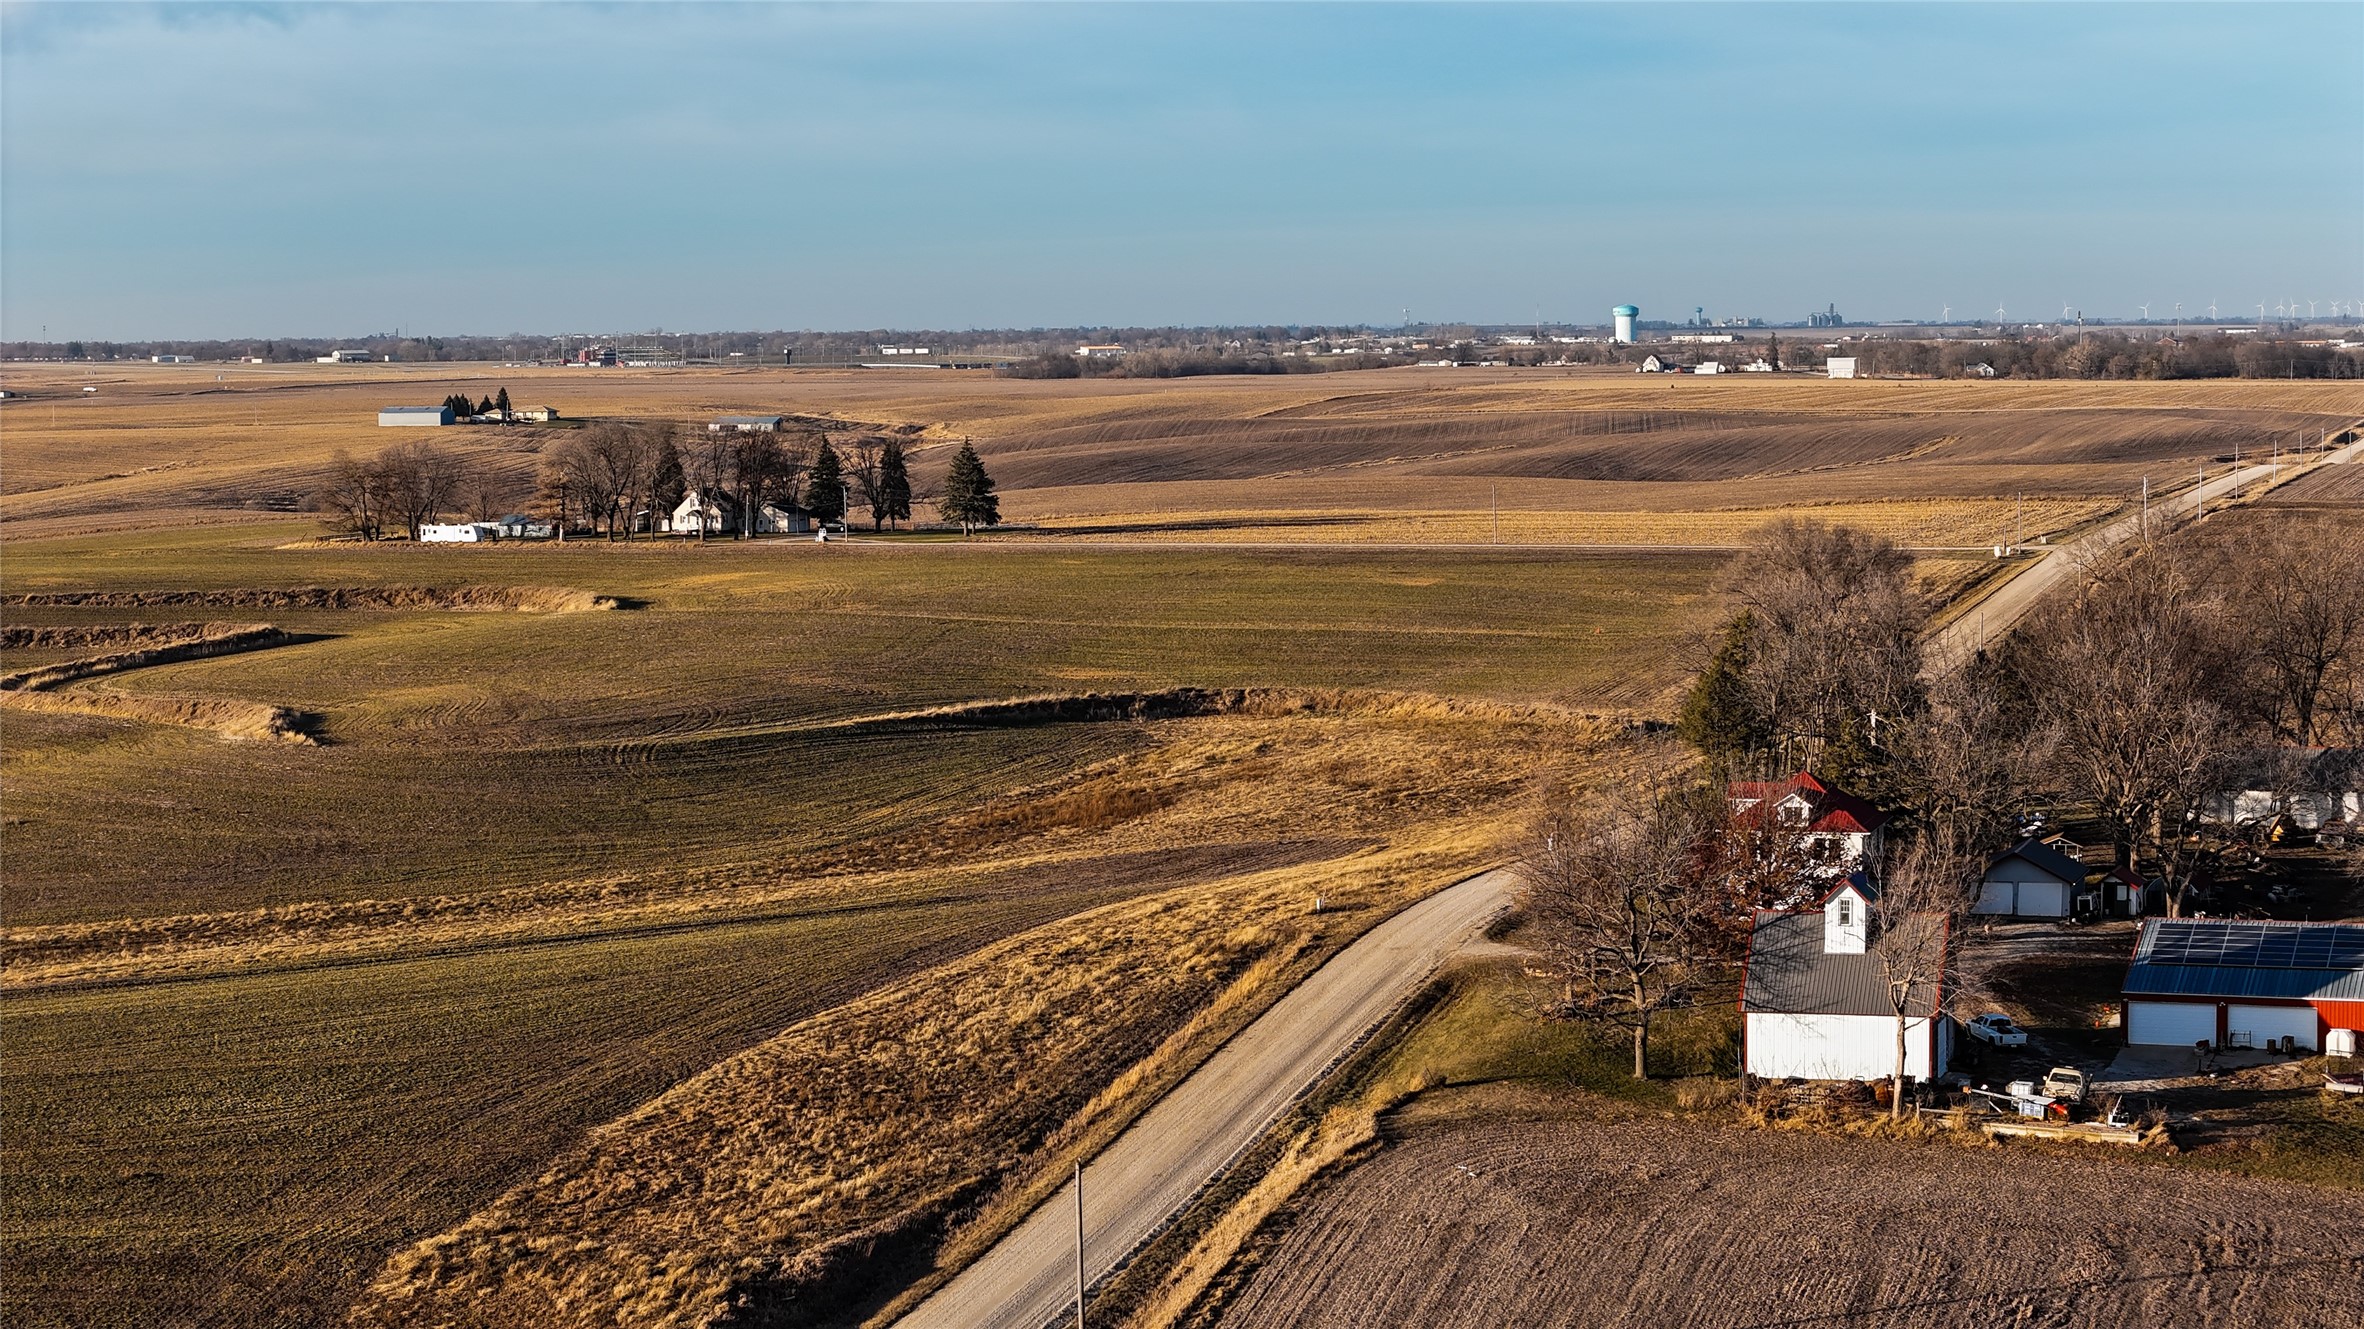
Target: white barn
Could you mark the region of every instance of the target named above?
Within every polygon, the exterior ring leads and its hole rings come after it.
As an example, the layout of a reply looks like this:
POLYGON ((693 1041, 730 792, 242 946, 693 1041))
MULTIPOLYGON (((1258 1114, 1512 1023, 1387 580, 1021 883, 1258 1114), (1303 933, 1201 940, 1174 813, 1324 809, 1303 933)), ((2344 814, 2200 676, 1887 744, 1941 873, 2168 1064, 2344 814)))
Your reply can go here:
POLYGON ((1979 915, 2053 919, 2067 918, 2076 912, 2078 898, 2085 894, 2086 868, 2081 862, 2031 837, 1993 860, 1985 872, 1979 896, 1969 912, 1979 915))
POLYGON ((380 408, 376 421, 380 427, 427 427, 448 426, 454 424, 454 414, 447 405, 430 406, 393 406, 380 408))
MULTIPOLYGON (((1897 1016, 1890 999, 1870 909, 1876 892, 1859 873, 1834 888, 1817 907, 1806 910, 1760 910, 1756 916, 1743 988, 1743 1067, 1747 1073, 1764 1078, 1882 1080, 1896 1073, 1897 1016)), ((1904 1074, 1923 1081, 1942 1073, 1952 1057, 1952 1023, 1941 1011, 1947 979, 1943 972, 1917 992, 1906 1009, 1904 1074)), ((1941 917, 1915 914, 1898 927, 1944 929, 1941 917)), ((1920 933, 1896 944, 1943 945, 1945 939, 1920 933)))

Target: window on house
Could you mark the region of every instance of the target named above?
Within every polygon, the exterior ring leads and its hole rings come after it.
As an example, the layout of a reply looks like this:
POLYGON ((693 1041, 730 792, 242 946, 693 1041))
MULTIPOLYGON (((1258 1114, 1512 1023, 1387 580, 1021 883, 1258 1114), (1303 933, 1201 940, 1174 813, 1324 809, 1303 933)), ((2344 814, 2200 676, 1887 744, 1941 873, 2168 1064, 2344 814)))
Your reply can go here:
POLYGON ((1840 926, 1845 927, 1853 926, 1853 919, 1852 897, 1841 897, 1837 902, 1837 919, 1840 926))

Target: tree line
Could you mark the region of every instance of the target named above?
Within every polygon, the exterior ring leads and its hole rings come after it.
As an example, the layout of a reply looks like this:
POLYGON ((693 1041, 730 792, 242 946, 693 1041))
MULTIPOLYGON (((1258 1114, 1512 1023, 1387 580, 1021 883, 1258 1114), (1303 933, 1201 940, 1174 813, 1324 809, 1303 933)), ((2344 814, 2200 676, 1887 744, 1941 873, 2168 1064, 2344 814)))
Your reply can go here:
MULTIPOLYGON (((477 521, 493 521, 508 505, 526 501, 564 532, 585 532, 615 540, 658 533, 694 491, 704 502, 689 533, 750 538, 762 533, 766 506, 801 512, 820 524, 866 515, 874 532, 911 519, 915 497, 905 442, 895 434, 861 436, 841 449, 824 434, 695 429, 666 424, 609 421, 567 434, 545 448, 531 491, 506 468, 423 439, 403 440, 362 461, 338 451, 310 504, 338 529, 370 541, 398 533, 417 539, 420 527, 458 511, 477 521)), ((969 532, 1001 523, 995 485, 971 442, 964 440, 952 459, 942 491, 934 500, 940 519, 969 532)))
POLYGON ((1927 657, 1928 606, 1912 584, 1910 557, 1889 539, 1843 527, 1791 520, 1772 524, 1725 570, 1719 590, 1729 608, 1681 705, 1676 731, 1700 757, 1689 778, 1644 790, 1552 798, 1521 859, 1532 913, 1564 983, 1563 1009, 1629 1028, 1641 1076, 1651 1020, 1728 976, 1746 952, 1754 910, 1794 902, 1827 884, 1828 868, 1793 834, 1729 810, 1726 783, 1807 769, 1898 814, 1875 908, 1895 939, 1875 949, 1899 1012, 1932 994, 1945 957, 1911 917, 1950 919, 1967 911, 1990 856, 2012 844, 2029 809, 2058 806, 2088 810, 2108 838, 2113 862, 2159 884, 2170 916, 2185 913, 2246 832, 2218 815, 2224 791, 2249 787, 2291 793, 2310 780, 2351 781, 2364 733, 2364 550, 2315 518, 2283 515, 2234 527, 2199 525, 2087 565, 2073 591, 1970 660, 1927 657))
POLYGON ((2140 379, 2263 378, 2345 379, 2364 377, 2364 354, 2328 345, 2307 345, 2295 340, 2199 335, 2177 338, 2134 339, 2113 331, 2046 337, 2000 337, 1983 343, 1869 340, 1848 343, 1837 353, 1858 358, 1858 373, 1947 378, 1968 377, 1972 365, 1988 364, 2000 378, 2136 380, 2140 379))

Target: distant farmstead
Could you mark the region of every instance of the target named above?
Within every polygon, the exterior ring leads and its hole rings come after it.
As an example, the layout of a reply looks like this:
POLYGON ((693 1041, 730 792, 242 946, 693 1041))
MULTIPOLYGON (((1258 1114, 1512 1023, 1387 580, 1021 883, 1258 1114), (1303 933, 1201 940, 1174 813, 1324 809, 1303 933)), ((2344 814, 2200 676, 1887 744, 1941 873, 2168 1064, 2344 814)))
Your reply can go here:
POLYGON ((395 406, 380 408, 376 422, 382 427, 425 427, 448 426, 454 424, 454 416, 448 405, 428 406, 395 406))
POLYGON ((729 415, 715 418, 708 426, 709 432, 775 432, 786 428, 785 416, 775 415, 729 415))

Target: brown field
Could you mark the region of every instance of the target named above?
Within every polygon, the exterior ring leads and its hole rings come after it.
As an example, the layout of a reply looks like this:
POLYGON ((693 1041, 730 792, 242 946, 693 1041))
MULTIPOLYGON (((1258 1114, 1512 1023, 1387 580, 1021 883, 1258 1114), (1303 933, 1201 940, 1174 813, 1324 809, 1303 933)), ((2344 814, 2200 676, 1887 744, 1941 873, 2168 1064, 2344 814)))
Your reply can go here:
MULTIPOLYGON (((1527 372, 1407 371, 1284 379, 1028 383, 968 373, 505 370, 490 366, 12 368, 0 489, 0 673, 26 676, 0 717, 0 909, 5 1317, 11 1324, 320 1324, 362 1311, 381 1322, 692 1320, 721 1298, 836 1300, 850 1316, 946 1250, 970 1249, 1305 969, 1397 904, 1499 854, 1539 780, 1603 778, 1668 758, 1633 722, 1663 717, 1710 615, 1718 551, 1785 511, 1845 518, 1925 547, 1923 584, 1941 596, 1993 566, 1960 548, 2075 526, 2190 461, 2308 435, 2364 412, 2344 385, 1729 383, 1527 372), (975 436, 1025 534, 968 542, 652 542, 452 548, 326 542, 294 508, 336 451, 384 447, 375 407, 501 387, 574 416, 683 419, 762 408, 824 419, 837 437, 906 428, 923 489, 957 439, 975 436), (1299 906, 1318 887, 1340 908, 1313 920, 1299 906)), ((522 481, 555 429, 437 434, 522 481)))
POLYGON ((2364 1236, 2353 1193, 2125 1163, 2058 1150, 1988 1148, 1764 1131, 1603 1107, 1543 1109, 1496 1089, 1424 1101, 1394 1122, 1395 1140, 1284 1215, 1281 1232, 1219 1322, 1225 1326, 1702 1325, 2338 1326, 2364 1316, 2364 1236))
MULTIPOLYGON (((2341 382, 1985 383, 1711 380, 1535 371, 1413 369, 1284 378, 1023 382, 976 372, 510 369, 475 365, 26 367, 10 383, 30 395, 0 407, 11 456, 0 505, 11 539, 80 530, 253 521, 298 504, 337 449, 371 452, 391 437, 373 424, 376 406, 506 385, 520 402, 550 402, 571 416, 697 419, 756 408, 829 420, 840 437, 895 426, 917 428, 915 466, 923 490, 959 438, 974 437, 1002 487, 1008 519, 1090 529, 1098 518, 1167 514, 1184 531, 1271 511, 1279 531, 1302 525, 1307 514, 1441 512, 1530 514, 1531 539, 1588 539, 1585 521, 1558 527, 1551 514, 1684 513, 1900 500, 2122 502, 2145 475, 2178 477, 2213 457, 2311 441, 2364 415, 2364 393, 2341 382)), ((523 480, 553 429, 451 429, 436 436, 523 480)), ((1992 543, 1992 509, 1971 520, 1980 537, 1943 542, 1992 543)))

